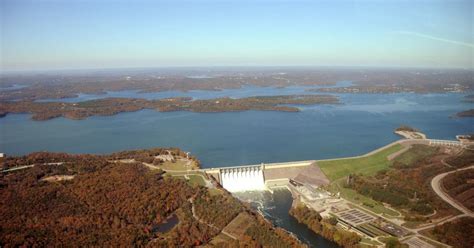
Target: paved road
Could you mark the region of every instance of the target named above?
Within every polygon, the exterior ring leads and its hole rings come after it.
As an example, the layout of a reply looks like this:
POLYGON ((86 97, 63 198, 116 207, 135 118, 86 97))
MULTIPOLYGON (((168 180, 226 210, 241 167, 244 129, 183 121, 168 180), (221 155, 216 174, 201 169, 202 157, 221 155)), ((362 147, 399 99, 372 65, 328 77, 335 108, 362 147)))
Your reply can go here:
POLYGON ((25 169, 34 167, 36 165, 34 164, 30 165, 19 166, 15 167, 4 170, 1 172, 11 172, 13 171, 25 169))
POLYGON ((461 215, 452 216, 448 218, 446 218, 441 221, 440 221, 426 225, 414 229, 408 228, 407 229, 411 230, 409 231, 417 232, 432 228, 433 227, 439 225, 441 225, 445 223, 450 222, 456 219, 463 217, 467 217, 469 215, 463 214, 459 214, 461 215))
POLYGON ((34 164, 19 166, 14 167, 7 169, 6 169, 0 172, 9 172, 31 168, 38 165, 61 165, 65 162, 52 162, 50 163, 46 163, 34 164))
POLYGON ((436 194, 442 199, 449 204, 463 213, 467 216, 474 217, 474 213, 462 205, 457 202, 452 198, 445 192, 443 191, 441 186, 441 182, 444 177, 448 175, 456 172, 474 168, 474 165, 460 169, 455 170, 440 174, 434 177, 431 181, 431 186, 436 194))
MULTIPOLYGON (((442 191, 441 183, 442 179, 446 176, 450 174, 455 172, 474 168, 474 165, 467 167, 461 169, 455 170, 440 174, 434 177, 431 181, 431 186, 436 194, 443 200, 449 204, 463 213, 463 214, 458 215, 447 218, 441 221, 417 228, 412 229, 410 228, 406 228, 412 231, 417 233, 420 231, 428 229, 433 227, 436 225, 440 225, 454 220, 463 217, 474 217, 474 213, 460 204, 449 196, 443 189, 442 191)), ((452 167, 452 166, 443 161, 447 166, 452 167)))

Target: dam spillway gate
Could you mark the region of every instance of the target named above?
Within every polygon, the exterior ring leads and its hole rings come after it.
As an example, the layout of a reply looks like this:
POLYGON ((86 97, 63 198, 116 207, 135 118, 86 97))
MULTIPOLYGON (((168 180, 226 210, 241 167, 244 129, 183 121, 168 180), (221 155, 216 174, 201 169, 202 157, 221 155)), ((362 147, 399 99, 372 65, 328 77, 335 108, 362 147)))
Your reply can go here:
POLYGON ((258 190, 262 190, 266 189, 265 185, 264 170, 264 164, 260 165, 245 166, 225 168, 220 168, 219 171, 222 186, 226 189, 231 192, 247 191, 258 190))

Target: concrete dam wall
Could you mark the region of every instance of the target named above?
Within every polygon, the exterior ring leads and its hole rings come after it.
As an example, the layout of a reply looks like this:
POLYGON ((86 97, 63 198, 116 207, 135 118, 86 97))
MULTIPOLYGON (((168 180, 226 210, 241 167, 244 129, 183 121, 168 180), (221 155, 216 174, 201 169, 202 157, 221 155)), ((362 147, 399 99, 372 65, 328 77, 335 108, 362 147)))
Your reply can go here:
POLYGON ((221 182, 223 187, 230 192, 248 191, 257 190, 266 190, 264 175, 262 166, 246 166, 244 167, 220 168, 220 174, 221 182))

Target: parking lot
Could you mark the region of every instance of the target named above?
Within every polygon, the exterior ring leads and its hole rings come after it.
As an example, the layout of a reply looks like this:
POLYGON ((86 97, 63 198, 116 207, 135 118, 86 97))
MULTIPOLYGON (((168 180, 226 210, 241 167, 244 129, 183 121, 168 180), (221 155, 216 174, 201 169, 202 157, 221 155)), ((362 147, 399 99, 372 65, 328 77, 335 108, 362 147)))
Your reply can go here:
POLYGON ((364 212, 358 209, 350 209, 336 214, 342 220, 354 226, 360 225, 371 221, 375 220, 375 217, 364 212))
POLYGON ((433 248, 435 247, 422 240, 417 237, 413 237, 407 240, 403 241, 403 243, 408 244, 409 247, 412 248, 433 248))

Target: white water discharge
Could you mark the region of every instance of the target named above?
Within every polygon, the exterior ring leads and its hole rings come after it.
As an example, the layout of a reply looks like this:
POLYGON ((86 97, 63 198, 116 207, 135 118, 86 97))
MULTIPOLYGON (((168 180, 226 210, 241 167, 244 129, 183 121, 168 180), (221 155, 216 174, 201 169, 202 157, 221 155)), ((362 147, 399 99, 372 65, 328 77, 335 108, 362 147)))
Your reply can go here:
POLYGON ((220 175, 222 184, 224 188, 231 192, 237 192, 259 190, 266 190, 264 179, 263 170, 262 166, 249 166, 247 167, 240 167, 228 168, 220 169, 220 175))

